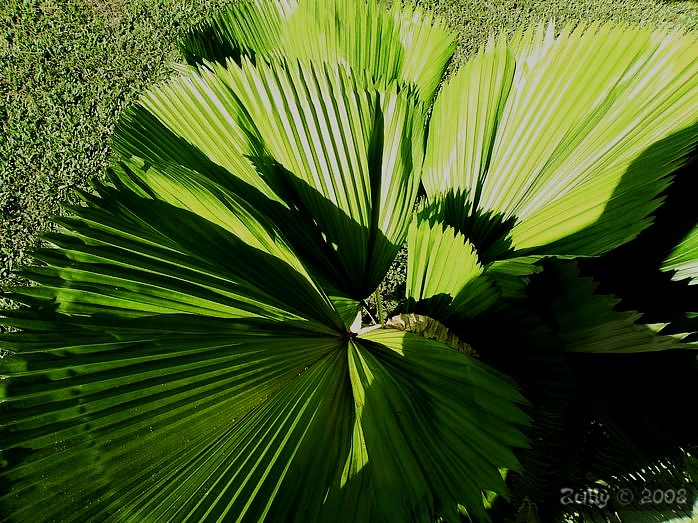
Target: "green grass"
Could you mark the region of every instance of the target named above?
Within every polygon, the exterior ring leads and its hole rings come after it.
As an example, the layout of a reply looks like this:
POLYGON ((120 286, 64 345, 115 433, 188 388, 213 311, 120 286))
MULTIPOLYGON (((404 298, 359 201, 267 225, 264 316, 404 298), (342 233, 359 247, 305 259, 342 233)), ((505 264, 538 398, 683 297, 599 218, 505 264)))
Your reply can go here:
POLYGON ((0 3, 0 201, 0 285, 14 283, 8 271, 27 261, 27 251, 37 244, 39 232, 50 228, 49 215, 61 212, 60 205, 74 201, 71 189, 85 186, 88 180, 101 175, 107 160, 110 136, 121 111, 135 100, 144 87, 170 74, 169 64, 179 59, 176 43, 183 30, 216 8, 232 0, 210 0, 194 2, 190 0, 55 0, 36 1, 6 0, 0 3))
POLYGON ((557 22, 587 21, 612 21, 656 27, 694 30, 698 29, 698 2, 677 0, 423 0, 417 0, 418 4, 430 9, 448 20, 452 27, 458 31, 461 45, 456 54, 456 63, 478 48, 492 31, 497 31, 504 28, 510 33, 519 26, 553 19, 557 22))
MULTIPOLYGON (((38 243, 38 234, 51 228, 49 216, 62 211, 60 205, 74 201, 71 189, 85 187, 88 180, 101 175, 107 160, 111 132, 123 108, 131 104, 145 87, 169 74, 168 64, 179 59, 176 43, 183 30, 209 13, 233 0, 4 0, 0 9, 0 286, 19 282, 9 272, 27 261, 27 252, 38 243)), ((456 58, 457 63, 479 46, 491 31, 502 27, 511 32, 518 25, 554 18, 558 20, 614 20, 647 25, 693 29, 698 28, 698 3, 686 1, 622 0, 432 0, 417 2, 443 15, 459 33, 461 45, 456 58)))

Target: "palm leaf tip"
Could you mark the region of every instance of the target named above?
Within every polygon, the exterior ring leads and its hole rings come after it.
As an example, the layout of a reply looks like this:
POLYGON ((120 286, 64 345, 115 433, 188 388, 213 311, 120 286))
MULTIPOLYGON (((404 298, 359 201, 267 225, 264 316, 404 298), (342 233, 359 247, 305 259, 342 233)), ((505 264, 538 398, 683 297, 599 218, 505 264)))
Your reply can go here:
POLYGON ((687 339, 691 332, 668 333, 668 323, 642 323, 642 313, 622 310, 622 302, 618 297, 596 293, 597 284, 592 278, 581 277, 577 265, 572 262, 551 262, 546 264, 545 269, 533 282, 529 291, 534 306, 555 326, 558 340, 564 350, 574 352, 607 353, 649 352, 667 350, 697 348, 697 344, 687 339))
POLYGON ((688 279, 690 284, 694 285, 698 283, 698 226, 695 226, 687 235, 672 251, 663 262, 661 269, 664 271, 675 271, 671 279, 680 280, 688 279))

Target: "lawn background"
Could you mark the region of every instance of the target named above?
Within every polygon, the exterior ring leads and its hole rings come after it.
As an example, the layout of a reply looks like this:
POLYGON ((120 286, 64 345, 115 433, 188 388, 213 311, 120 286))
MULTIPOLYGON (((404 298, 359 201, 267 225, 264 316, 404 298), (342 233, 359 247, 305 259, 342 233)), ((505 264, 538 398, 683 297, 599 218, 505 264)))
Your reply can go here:
MULTIPOLYGON (((101 176, 107 161, 111 132, 122 110, 134 102, 146 86, 170 75, 170 63, 180 60, 176 42, 184 30, 234 0, 0 0, 0 286, 24 282, 10 275, 11 270, 27 262, 28 251, 39 242, 38 233, 51 229, 49 215, 61 212, 61 204, 74 202, 73 188, 84 188, 89 179, 101 176)), ((651 26, 697 30, 698 26, 698 3, 694 1, 618 0, 423 0, 415 2, 442 15, 459 34, 460 44, 454 62, 455 66, 476 49, 491 31, 503 28, 510 32, 519 25, 548 20, 575 21, 611 20, 651 26)))

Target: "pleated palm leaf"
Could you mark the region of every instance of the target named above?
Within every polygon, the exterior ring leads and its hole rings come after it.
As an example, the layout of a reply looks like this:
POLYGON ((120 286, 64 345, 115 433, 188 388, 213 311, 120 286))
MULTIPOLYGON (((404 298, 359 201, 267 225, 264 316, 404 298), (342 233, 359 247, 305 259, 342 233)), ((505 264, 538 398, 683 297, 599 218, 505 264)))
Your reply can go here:
MULTIPOLYGON (((454 46, 454 36, 428 14, 397 6, 386 12, 377 2, 244 1, 187 37, 184 51, 190 63, 175 78, 149 91, 123 118, 114 136, 115 159, 107 184, 97 184, 46 239, 51 246, 35 253, 37 264, 22 273, 37 286, 12 289, 11 298, 24 306, 5 312, 2 322, 22 332, 2 335, 2 347, 13 353, 2 361, 2 510, 9 520, 341 520, 430 521, 487 520, 492 495, 509 496, 504 470, 521 470, 515 449, 527 446, 525 400, 514 381, 471 353, 494 353, 498 347, 466 329, 480 318, 507 317, 543 258, 599 255, 624 243, 645 228, 671 173, 695 141, 691 108, 696 96, 695 36, 609 26, 533 30, 492 41, 446 84, 426 116, 454 46), (359 314, 406 240, 409 247, 407 295, 416 320, 362 327, 359 314), (421 180, 429 198, 413 215, 421 180)), ((638 316, 614 311, 615 301, 596 296, 584 278, 567 269, 560 276, 593 315, 556 332, 531 326, 524 339, 545 335, 548 344, 576 352, 651 350, 686 346, 682 334, 662 335, 658 326, 637 325, 638 316), (618 330, 618 341, 605 349, 598 339, 618 330)), ((523 316, 509 314, 519 333, 523 316)))
MULTIPOLYGON (((423 181, 429 200, 420 213, 423 219, 447 223, 470 240, 501 293, 495 309, 472 319, 472 306, 460 308, 457 297, 448 304, 414 285, 412 310, 438 316, 479 351, 484 360, 515 377, 533 404, 532 450, 520 453, 526 473, 509 477, 514 506, 528 512, 532 501, 543 521, 558 521, 573 514, 594 514, 599 521, 634 520, 642 510, 647 521, 671 514, 690 515, 691 504, 647 506, 567 507, 560 504, 560 488, 598 487, 597 480, 616 489, 630 486, 636 494, 649 484, 649 474, 632 475, 681 454, 683 448, 697 444, 689 423, 671 398, 683 397, 695 402, 696 357, 608 359, 609 354, 691 348, 697 324, 686 317, 698 302, 697 295, 675 287, 655 296, 649 270, 636 271, 661 252, 656 233, 613 263, 603 255, 637 236, 652 223, 651 213, 660 206, 671 179, 667 176, 683 162, 696 141, 695 101, 697 97, 695 35, 676 41, 668 35, 633 30, 607 40, 604 28, 593 27, 519 33, 510 44, 493 41, 449 81, 437 99, 431 120, 423 181), (580 258, 585 269, 591 256, 599 258, 596 267, 617 266, 610 279, 597 270, 580 275, 573 263, 551 265, 541 260, 549 257, 580 258), (507 267, 535 283, 535 289, 500 272, 507 267), (657 61, 663 52, 676 52, 672 67, 657 61), (670 130, 657 121, 666 117, 679 125, 670 130), (621 274, 625 285, 606 285, 621 274), (655 313, 641 314, 652 300, 655 313), (589 276, 601 279, 603 294, 589 276), (637 451, 623 456, 623 446, 637 451), (644 74, 658 79, 636 81, 644 74), (634 485, 620 479, 634 476, 634 485), (687 104, 671 105, 682 97, 687 104)), ((663 229, 672 235, 698 220, 694 212, 684 220, 670 219, 663 229)), ((690 235, 674 253, 685 254, 681 267, 691 267, 690 235)), ((687 487, 689 500, 696 497, 690 482, 658 484, 665 489, 687 487)), ((512 517, 511 508, 498 512, 497 518, 512 517)), ((662 263, 650 266, 657 275, 662 263)), ((694 205, 683 201, 684 213, 694 205)), ((456 296, 470 297, 470 290, 456 296)), ((663 263, 666 270, 679 268, 663 263)))

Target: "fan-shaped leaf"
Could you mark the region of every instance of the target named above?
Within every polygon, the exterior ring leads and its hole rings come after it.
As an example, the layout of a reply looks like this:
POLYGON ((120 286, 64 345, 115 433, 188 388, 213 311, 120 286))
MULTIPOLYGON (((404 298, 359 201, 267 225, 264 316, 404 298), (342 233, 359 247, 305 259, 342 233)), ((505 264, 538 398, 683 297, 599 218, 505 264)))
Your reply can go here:
POLYGON ((472 318, 488 308, 496 301, 498 294, 489 279, 482 277, 483 271, 473 246, 460 234, 455 233, 452 228, 443 226, 439 223, 434 224, 415 218, 410 228, 408 239, 407 297, 412 303, 412 308, 436 318, 447 320, 454 315, 458 318, 472 318))
POLYGON ((274 300, 242 283, 233 286, 242 297, 254 294, 255 304, 238 300, 230 311, 215 307, 230 300, 213 285, 205 301, 181 294, 170 277, 211 273, 226 282, 245 273, 271 279, 285 262, 274 257, 269 263, 237 244, 235 264, 229 267, 223 258, 209 263, 188 248, 192 231, 205 252, 207 238, 232 241, 233 235, 213 233, 222 228, 206 220, 188 217, 199 228, 189 229, 175 219, 183 209, 104 188, 110 202, 90 201, 113 212, 79 209, 74 231, 53 237, 58 249, 43 252, 48 266, 30 271, 39 278, 50 270, 53 285, 43 284, 39 295, 60 300, 6 314, 3 322, 23 329, 22 333, 2 336, 1 345, 16 354, 2 362, 3 384, 0 417, 3 432, 2 509, 15 520, 44 519, 261 519, 330 520, 436 518, 455 522, 463 506, 474 517, 485 519, 482 490, 507 493, 497 467, 518 468, 510 448, 526 444, 516 426, 528 421, 516 405, 524 401, 511 382, 466 355, 433 340, 394 330, 367 332, 349 340, 341 327, 328 325, 321 306, 307 315, 302 297, 318 291, 300 274, 295 288, 283 286, 274 300), (103 230, 109 217, 134 237, 138 227, 143 241, 103 230), (153 309, 154 287, 169 310, 153 309), (89 298, 93 293, 110 298, 104 302, 89 298), (126 261, 143 261, 143 267, 127 266, 126 261), (132 259, 118 256, 131 248, 132 259), (301 312, 310 317, 299 321, 293 318, 301 312))
POLYGON ((416 88, 421 100, 430 102, 439 84, 446 65, 455 48, 455 37, 442 22, 418 8, 402 7, 398 1, 388 13, 382 4, 374 0, 351 2, 340 0, 290 0, 280 3, 270 0, 240 1, 210 22, 191 32, 184 45, 185 53, 191 63, 207 60, 225 61, 225 57, 284 57, 292 61, 298 58, 323 62, 348 64, 352 68, 368 72, 375 81, 385 86, 393 80, 416 88))
MULTIPOLYGON (((172 161, 197 172, 223 188, 235 192, 274 219, 294 247, 302 249, 330 286, 358 300, 367 296, 379 284, 405 237, 421 173, 424 115, 420 104, 407 92, 392 85, 384 91, 370 87, 342 66, 317 66, 310 63, 238 64, 228 61, 228 69, 221 66, 188 72, 144 96, 142 109, 131 115, 118 131, 117 147, 126 158, 137 156, 139 148, 146 150, 142 171, 146 173, 151 164, 164 171, 172 161), (194 150, 190 153, 171 152, 179 140, 186 140, 194 150), (142 111, 151 112, 160 121, 159 125, 142 111)), ((137 176, 147 185, 154 174, 142 174, 137 176)), ((122 176, 124 184, 135 185, 131 175, 122 176)))
POLYGON ((430 199, 451 188, 467 191, 473 214, 496 213, 504 223, 515 220, 510 229, 511 249, 539 254, 590 255, 602 253, 631 239, 650 223, 645 217, 661 203, 655 197, 669 184, 665 176, 679 166, 695 141, 695 99, 698 94, 698 60, 695 53, 696 36, 608 25, 580 27, 564 27, 556 37, 553 27, 519 34, 511 45, 494 40, 449 81, 436 102, 430 126, 424 181, 430 199))
POLYGON ((595 294, 597 284, 590 278, 580 277, 575 263, 548 264, 531 291, 532 297, 542 315, 555 326, 555 332, 565 350, 576 352, 639 352, 686 348, 697 345, 681 342, 689 333, 665 335, 661 333, 667 324, 644 324, 640 322, 642 314, 634 311, 623 312, 616 309, 621 300, 612 296, 595 294))

